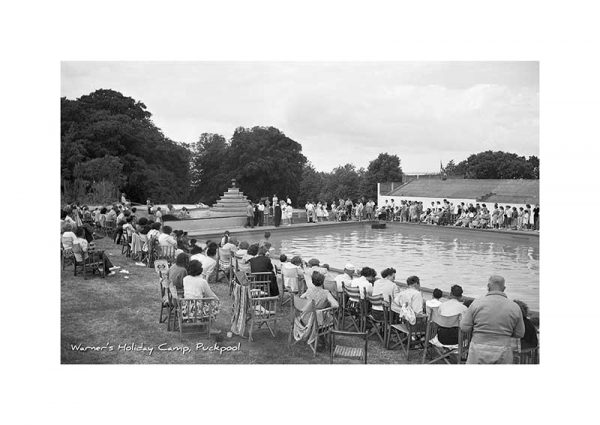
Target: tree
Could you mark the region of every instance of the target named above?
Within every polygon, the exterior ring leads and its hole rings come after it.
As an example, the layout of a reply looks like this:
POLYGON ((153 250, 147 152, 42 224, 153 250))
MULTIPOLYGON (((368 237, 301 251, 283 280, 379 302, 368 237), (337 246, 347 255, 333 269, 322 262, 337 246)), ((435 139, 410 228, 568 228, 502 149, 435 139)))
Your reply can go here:
MULTIPOLYGON (((148 196, 157 202, 178 202, 185 201, 189 195, 190 179, 189 171, 190 153, 186 146, 166 138, 151 120, 151 114, 142 103, 113 90, 102 89, 73 100, 61 98, 61 167, 63 194, 64 198, 80 197, 80 192, 69 194, 65 188, 74 187, 82 187, 82 183, 89 182, 88 178, 95 178, 118 160, 121 165, 115 169, 113 176, 118 175, 119 189, 126 192, 129 198, 142 204, 148 196)), ((102 202, 109 202, 113 199, 107 199, 102 202)))
POLYGON ((402 178, 403 174, 400 165, 400 158, 396 155, 390 155, 387 153, 380 153, 377 158, 370 162, 362 180, 361 190, 361 194, 367 198, 372 199, 376 199, 377 195, 377 183, 386 182, 402 182, 402 178))
POLYGON ((304 165, 301 178, 301 183, 298 198, 298 205, 302 206, 309 200, 315 202, 328 200, 329 198, 325 192, 327 179, 327 173, 321 172, 317 172, 312 164, 309 162, 304 165))
POLYGON ((274 194, 278 194, 280 198, 289 196, 292 200, 296 201, 300 190, 300 182, 306 158, 302 153, 302 146, 274 127, 261 127, 245 128, 241 127, 236 129, 230 143, 230 169, 245 194, 254 199, 274 194))
POLYGON ((221 194, 225 192, 229 185, 233 171, 230 165, 230 157, 229 144, 222 135, 207 133, 203 133, 195 144, 192 145, 191 163, 190 167, 191 171, 191 191, 193 198, 207 204, 211 204, 215 202, 221 194))
POLYGON ((467 159, 455 165, 453 160, 448 163, 446 167, 446 173, 450 176, 464 176, 465 178, 482 179, 535 179, 539 178, 539 159, 534 156, 527 158, 516 154, 500 151, 487 151, 470 155, 467 159))
POLYGON ((340 199, 341 198, 345 199, 350 198, 354 200, 360 197, 360 184, 361 176, 354 165, 349 163, 342 166, 336 167, 328 177, 326 184, 326 196, 328 197, 327 202, 340 199))

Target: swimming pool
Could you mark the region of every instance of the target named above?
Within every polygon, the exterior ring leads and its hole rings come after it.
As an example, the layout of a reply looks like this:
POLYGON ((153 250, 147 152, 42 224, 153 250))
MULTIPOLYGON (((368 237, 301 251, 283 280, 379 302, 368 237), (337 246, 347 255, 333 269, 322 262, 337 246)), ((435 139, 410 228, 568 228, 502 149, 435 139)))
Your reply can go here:
MULTIPOLYGON (((353 225, 277 231, 272 232, 271 240, 275 250, 271 257, 278 258, 282 252, 288 256, 299 255, 305 260, 316 258, 332 267, 343 268, 345 263, 350 262, 357 267, 371 266, 379 273, 386 267, 394 267, 397 271, 396 280, 404 282, 409 275, 419 275, 422 287, 437 288, 449 292, 451 284, 461 284, 466 296, 479 297, 487 292, 487 280, 492 273, 502 275, 506 281, 506 293, 509 298, 524 300, 532 310, 539 310, 539 237, 514 235, 491 232, 483 232, 414 225, 388 225, 387 229, 371 229, 370 224, 358 224, 353 225)), ((261 237, 236 235, 239 240, 257 240, 261 237)))

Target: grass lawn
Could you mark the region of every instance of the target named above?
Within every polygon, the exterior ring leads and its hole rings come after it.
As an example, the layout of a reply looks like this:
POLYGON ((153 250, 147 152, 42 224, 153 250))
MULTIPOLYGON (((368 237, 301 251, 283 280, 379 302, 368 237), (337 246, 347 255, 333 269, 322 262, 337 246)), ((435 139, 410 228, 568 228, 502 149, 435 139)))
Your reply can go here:
MULTIPOLYGON (((85 280, 82 275, 73 276, 73 266, 68 266, 61 274, 61 362, 67 364, 113 363, 118 364, 163 363, 236 364, 288 364, 329 363, 328 351, 321 347, 316 357, 304 342, 299 342, 289 350, 287 342, 290 328, 289 305, 277 314, 282 318, 277 323, 277 335, 274 339, 266 327, 254 333, 254 341, 234 335, 231 339, 225 336, 230 327, 232 301, 224 284, 213 285, 213 289, 221 301, 221 309, 214 327, 221 329, 222 333, 209 339, 205 336, 185 336, 182 341, 178 332, 168 331, 166 323, 159 323, 160 301, 158 279, 153 269, 135 265, 133 261, 121 255, 120 248, 107 237, 97 241, 98 248, 105 250, 114 265, 122 266, 120 270, 128 270, 129 274, 118 273, 103 279, 96 276, 85 280), (204 349, 216 344, 220 347, 239 347, 238 351, 222 352, 204 349), (103 350, 78 351, 71 348, 80 344, 84 347, 107 347, 103 350), (133 345, 137 348, 143 347, 147 350, 128 350, 124 347, 133 345), (189 347, 190 351, 184 354, 181 347, 189 347), (161 351, 159 345, 166 350, 161 351), (197 344, 202 344, 197 350, 197 344)), ((386 350, 374 335, 369 341, 368 352, 368 362, 381 364, 408 363, 398 349, 386 350)), ((410 363, 420 363, 421 350, 411 352, 410 363)), ((336 359, 336 363, 344 363, 344 359, 336 359)))

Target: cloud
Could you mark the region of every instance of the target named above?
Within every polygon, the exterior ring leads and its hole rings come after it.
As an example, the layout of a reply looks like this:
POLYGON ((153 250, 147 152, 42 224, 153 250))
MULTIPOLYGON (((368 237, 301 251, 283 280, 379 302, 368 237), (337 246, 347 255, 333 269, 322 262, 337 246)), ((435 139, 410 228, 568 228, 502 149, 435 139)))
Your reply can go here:
POLYGON ((202 132, 217 132, 229 138, 237 126, 273 125, 303 145, 305 154, 317 169, 326 170, 348 162, 364 167, 382 151, 400 155, 405 170, 436 170, 441 159, 461 160, 472 153, 487 149, 512 151, 524 155, 539 154, 539 68, 536 62, 392 62, 372 63, 216 62, 174 63, 106 62, 69 62, 62 65, 62 94, 68 97, 78 97, 101 87, 114 89, 144 102, 152 113, 154 121, 168 137, 178 141, 194 142, 202 132))

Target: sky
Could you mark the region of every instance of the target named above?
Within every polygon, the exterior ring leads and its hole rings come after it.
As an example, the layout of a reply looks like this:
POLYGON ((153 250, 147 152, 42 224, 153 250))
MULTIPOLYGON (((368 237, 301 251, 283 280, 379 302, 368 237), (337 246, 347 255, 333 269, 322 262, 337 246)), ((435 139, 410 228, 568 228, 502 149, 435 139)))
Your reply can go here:
POLYGON ((172 140, 188 143, 196 142, 202 133, 218 133, 230 139, 236 127, 274 126, 302 145, 304 154, 318 171, 331 171, 334 167, 348 163, 364 168, 382 152, 398 155, 404 172, 436 172, 451 159, 459 163, 471 154, 487 150, 503 150, 526 156, 539 155, 539 62, 61 62, 61 96, 74 99, 98 89, 113 89, 144 103, 152 114, 152 121, 172 140))

